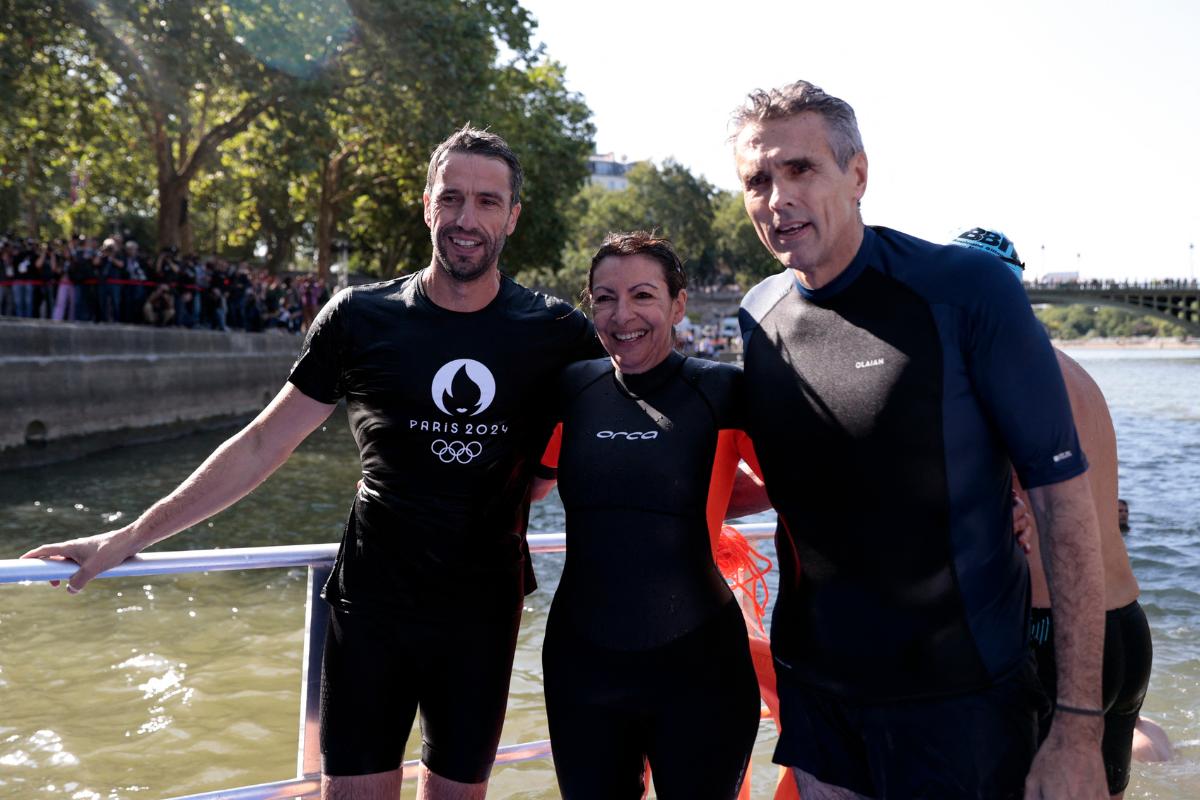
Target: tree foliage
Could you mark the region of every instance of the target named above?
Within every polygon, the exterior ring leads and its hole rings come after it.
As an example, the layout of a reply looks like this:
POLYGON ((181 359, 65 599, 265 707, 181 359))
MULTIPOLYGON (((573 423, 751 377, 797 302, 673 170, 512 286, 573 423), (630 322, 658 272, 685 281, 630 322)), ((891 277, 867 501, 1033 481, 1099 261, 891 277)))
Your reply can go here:
POLYGON ((233 256, 265 251, 267 263, 282 267, 300 253, 314 253, 323 270, 345 248, 359 265, 385 275, 428 261, 429 245, 420 205, 428 155, 440 140, 468 121, 504 134, 523 157, 529 174, 527 197, 539 213, 527 216, 504 261, 510 271, 558 263, 566 236, 565 207, 582 180, 593 131, 585 102, 565 89, 562 68, 529 46, 534 20, 515 0, 70 0, 42 5, 0 0, 5 21, 0 24, 0 97, 13 112, 0 117, 0 224, 34 233, 98 231, 152 218, 156 243, 233 256))
POLYGON ((722 274, 732 276, 732 281, 744 288, 749 288, 765 278, 781 270, 781 266, 761 242, 745 210, 741 192, 728 191, 719 193, 714 199, 714 227, 716 251, 722 274))
POLYGON ((1068 305, 1064 306, 1047 306, 1035 309, 1036 315, 1046 328, 1051 338, 1066 340, 1085 338, 1174 337, 1182 338, 1187 334, 1183 328, 1164 320, 1109 306, 1068 305))
POLYGON ((744 289, 781 269, 773 257, 764 249, 744 210, 741 192, 721 191, 673 160, 666 160, 661 167, 649 162, 635 164, 626 175, 628 187, 613 191, 593 183, 586 184, 565 207, 569 236, 558 269, 539 269, 528 277, 532 283, 565 297, 576 297, 584 286, 591 257, 608 232, 650 229, 670 239, 685 265, 692 286, 737 285, 744 289))

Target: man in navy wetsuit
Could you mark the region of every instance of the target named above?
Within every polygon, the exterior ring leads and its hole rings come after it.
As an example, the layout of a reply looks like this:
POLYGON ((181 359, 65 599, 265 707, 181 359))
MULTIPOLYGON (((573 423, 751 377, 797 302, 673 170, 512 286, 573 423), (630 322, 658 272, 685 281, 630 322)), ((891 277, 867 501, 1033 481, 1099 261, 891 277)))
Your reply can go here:
POLYGON ((266 479, 345 397, 351 429, 359 448, 363 475, 332 575, 323 593, 333 610, 323 659, 321 703, 322 796, 328 800, 372 800, 399 797, 405 742, 419 709, 423 742, 418 797, 422 800, 478 800, 483 797, 501 731, 523 595, 531 589, 524 535, 533 470, 551 432, 541 414, 543 389, 566 363, 602 354, 588 319, 567 303, 527 290, 498 272, 498 258, 520 215, 521 168, 513 152, 496 134, 464 127, 444 142, 432 154, 423 201, 434 250, 430 266, 410 276, 340 292, 315 318, 286 386, 260 416, 215 451, 181 486, 123 529, 33 549, 26 557, 67 558, 81 564, 67 586, 76 593, 92 578, 149 546, 225 508, 266 479))
POLYGON ((772 503, 779 514, 780 591, 771 626, 782 714, 776 760, 792 767, 805 800, 816 798, 1105 797, 1106 789, 1098 747, 1102 726, 1099 673, 1104 594, 1095 513, 1066 393, 1052 350, 1020 287, 996 259, 956 247, 937 246, 889 229, 864 227, 858 207, 867 185, 867 161, 851 106, 802 81, 768 92, 756 92, 735 116, 735 158, 748 214, 766 248, 787 268, 748 292, 741 311, 749 405, 747 418, 772 503), (1024 555, 1010 534, 1010 461, 1030 492, 1055 607, 1059 672, 1057 710, 1049 737, 1034 757, 1040 693, 1028 650, 1029 574, 1024 555))

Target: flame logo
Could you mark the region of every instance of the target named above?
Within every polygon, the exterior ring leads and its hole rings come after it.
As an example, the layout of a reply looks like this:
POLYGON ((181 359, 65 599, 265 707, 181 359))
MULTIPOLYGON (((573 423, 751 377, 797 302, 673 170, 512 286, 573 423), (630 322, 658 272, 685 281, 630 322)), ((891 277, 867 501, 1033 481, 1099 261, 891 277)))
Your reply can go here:
POLYGON ((438 409, 449 416, 476 416, 488 408, 495 397, 495 380, 490 370, 480 362, 470 359, 458 359, 446 363, 435 374, 431 388, 432 398, 438 409))

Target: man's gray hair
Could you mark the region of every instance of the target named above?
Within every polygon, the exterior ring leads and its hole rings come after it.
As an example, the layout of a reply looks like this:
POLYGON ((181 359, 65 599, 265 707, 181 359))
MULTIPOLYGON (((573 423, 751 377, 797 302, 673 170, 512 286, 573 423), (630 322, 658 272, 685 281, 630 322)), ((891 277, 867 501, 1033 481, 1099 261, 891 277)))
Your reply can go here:
POLYGON ((468 123, 437 146, 431 155, 428 167, 425 191, 431 193, 437 172, 451 153, 464 153, 502 160, 510 170, 511 205, 518 204, 523 183, 523 172, 518 158, 503 138, 496 134, 486 130, 472 128, 468 123))
POLYGON ((864 149, 853 108, 841 99, 827 94, 819 87, 802 79, 785 86, 768 90, 756 90, 749 94, 746 103, 734 111, 732 119, 734 131, 730 139, 735 141, 747 124, 785 119, 804 112, 818 113, 823 117, 829 130, 829 145, 840 169, 845 172, 852 157, 864 149))

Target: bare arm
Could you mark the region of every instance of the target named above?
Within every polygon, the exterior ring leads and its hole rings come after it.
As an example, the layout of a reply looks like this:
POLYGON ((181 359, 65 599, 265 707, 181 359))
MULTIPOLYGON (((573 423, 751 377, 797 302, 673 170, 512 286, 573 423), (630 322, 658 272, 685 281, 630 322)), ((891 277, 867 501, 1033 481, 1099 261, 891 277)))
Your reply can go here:
POLYGON ((1102 709, 1101 678, 1105 597, 1098 525, 1086 474, 1063 482, 1028 490, 1040 536, 1041 550, 1053 607, 1058 686, 1057 706, 1049 736, 1038 752, 1026 783, 1026 798, 1107 798, 1107 788, 1098 745, 1103 731, 1103 716, 1077 713, 1102 709))
POLYGON ((57 558, 75 561, 80 567, 67 584, 68 592, 77 593, 93 578, 146 548, 219 512, 250 492, 274 472, 309 433, 328 417, 335 406, 313 400, 288 383, 264 410, 248 425, 221 445, 178 487, 125 527, 93 536, 40 546, 21 556, 29 558, 57 558))

